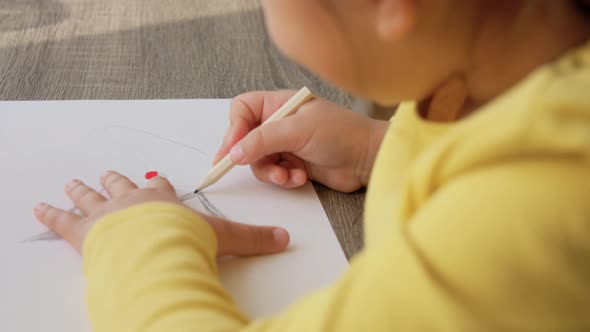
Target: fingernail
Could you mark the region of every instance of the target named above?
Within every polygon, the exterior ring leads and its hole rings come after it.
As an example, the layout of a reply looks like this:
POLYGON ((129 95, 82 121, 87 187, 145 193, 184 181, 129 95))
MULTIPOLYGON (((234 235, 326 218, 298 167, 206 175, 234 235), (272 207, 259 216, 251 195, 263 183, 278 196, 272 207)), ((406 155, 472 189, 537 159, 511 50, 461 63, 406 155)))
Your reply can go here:
POLYGON ((280 246, 285 246, 288 244, 289 240, 289 235, 287 231, 283 229, 279 228, 275 228, 273 231, 273 236, 275 243, 282 245, 280 246))
POLYGON ((230 157, 234 163, 238 163, 244 158, 245 154, 241 146, 237 145, 230 150, 230 157))
POLYGON ((68 190, 73 188, 81 183, 81 181, 77 179, 74 179, 70 181, 66 184, 66 189, 68 189, 68 190))
POLYGON ((274 173, 271 173, 269 177, 271 181, 275 184, 280 185, 279 181, 278 174, 274 173))
POLYGON ((108 170, 107 170, 101 175, 100 179, 102 180, 112 173, 114 171, 108 170))
POLYGON ((43 209, 44 207, 45 209, 46 203, 38 203, 34 208, 34 212, 37 213, 43 209))

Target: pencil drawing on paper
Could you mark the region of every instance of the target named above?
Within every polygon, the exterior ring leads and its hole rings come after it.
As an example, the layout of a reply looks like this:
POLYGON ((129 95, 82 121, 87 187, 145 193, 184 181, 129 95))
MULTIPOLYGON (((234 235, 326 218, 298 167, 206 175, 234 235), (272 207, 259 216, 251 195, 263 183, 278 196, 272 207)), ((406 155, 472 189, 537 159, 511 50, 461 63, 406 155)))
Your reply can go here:
MULTIPOLYGON (((203 192, 195 193, 190 192, 190 193, 180 196, 179 199, 184 202, 197 198, 201 206, 205 212, 213 216, 225 219, 227 219, 221 210, 213 204, 209 200, 203 192)), ((203 157, 207 157, 206 153, 194 147, 187 144, 164 137, 144 130, 122 126, 110 126, 105 129, 119 129, 133 132, 153 137, 165 141, 169 143, 187 148, 198 153, 203 157)), ((47 241, 54 241, 61 240, 61 237, 56 233, 49 230, 26 239, 22 240, 21 243, 25 243, 47 241)), ((73 207, 68 210, 68 212, 80 213, 79 209, 73 207)), ((99 192, 104 195, 104 189, 99 192)))
POLYGON ((221 210, 217 208, 214 204, 211 203, 204 193, 200 192, 196 193, 193 192, 180 196, 179 198, 182 202, 188 201, 194 198, 197 198, 204 209, 210 215, 225 219, 227 219, 221 210))
POLYGON ((124 126, 117 125, 113 125, 104 129, 107 131, 113 129, 117 129, 126 131, 130 131, 141 134, 149 136, 175 145, 184 147, 189 149, 198 153, 203 157, 207 157, 207 154, 201 150, 194 147, 190 145, 183 143, 179 141, 173 140, 151 132, 140 129, 124 126))

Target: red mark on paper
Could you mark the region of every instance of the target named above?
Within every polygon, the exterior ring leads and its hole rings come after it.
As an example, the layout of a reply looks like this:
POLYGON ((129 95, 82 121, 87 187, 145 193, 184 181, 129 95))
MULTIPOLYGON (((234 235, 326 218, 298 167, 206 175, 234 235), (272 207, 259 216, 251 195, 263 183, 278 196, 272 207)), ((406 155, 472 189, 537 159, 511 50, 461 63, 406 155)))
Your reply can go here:
POLYGON ((145 173, 145 179, 149 180, 153 178, 158 176, 159 175, 157 171, 149 171, 145 173))

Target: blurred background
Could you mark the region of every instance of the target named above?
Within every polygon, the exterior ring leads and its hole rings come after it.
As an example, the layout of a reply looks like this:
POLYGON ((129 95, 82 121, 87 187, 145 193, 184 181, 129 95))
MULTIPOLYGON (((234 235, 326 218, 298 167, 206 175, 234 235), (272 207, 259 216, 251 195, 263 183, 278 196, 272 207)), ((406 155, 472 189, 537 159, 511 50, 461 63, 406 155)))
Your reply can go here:
MULTIPOLYGON (((262 89, 297 89, 306 84, 317 94, 360 111, 372 113, 374 108, 371 103, 354 99, 323 82, 287 59, 275 48, 265 32, 263 18, 258 1, 251 0, 0 0, 0 99, 123 99, 182 98, 229 98, 246 91, 262 89)), ((375 116, 384 117, 381 109, 375 116)))

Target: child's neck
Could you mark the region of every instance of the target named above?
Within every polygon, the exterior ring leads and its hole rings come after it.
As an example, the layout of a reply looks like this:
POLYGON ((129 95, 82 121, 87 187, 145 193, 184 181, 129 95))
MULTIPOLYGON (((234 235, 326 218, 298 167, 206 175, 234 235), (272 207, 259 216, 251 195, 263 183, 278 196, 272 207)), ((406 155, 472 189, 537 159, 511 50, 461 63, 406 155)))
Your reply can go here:
MULTIPOLYGON (((502 14, 502 9, 496 9, 497 15, 486 15, 493 18, 478 24, 481 28, 474 40, 469 64, 465 68, 463 74, 469 97, 469 107, 477 108, 506 91, 538 67, 557 58, 572 48, 580 45, 590 38, 590 18, 583 17, 568 6, 566 1, 544 1, 545 7, 533 4, 523 5, 516 13, 502 14)), ((483 11, 491 8, 482 8, 483 11)), ((470 113, 469 109, 464 113, 470 113)), ((483 15, 476 19, 487 16, 483 15)))

